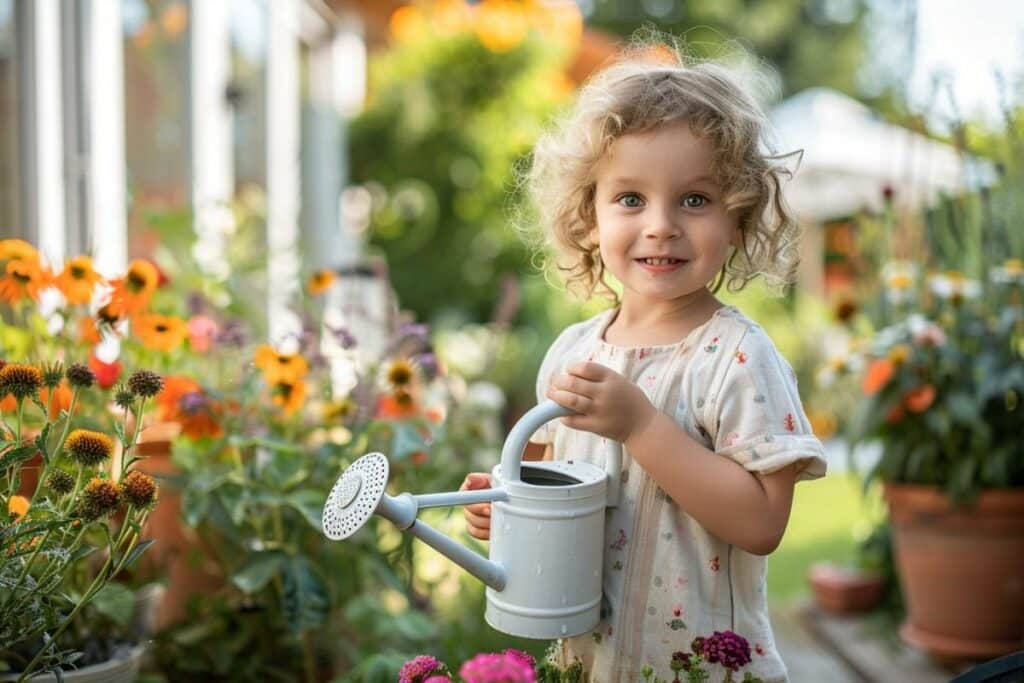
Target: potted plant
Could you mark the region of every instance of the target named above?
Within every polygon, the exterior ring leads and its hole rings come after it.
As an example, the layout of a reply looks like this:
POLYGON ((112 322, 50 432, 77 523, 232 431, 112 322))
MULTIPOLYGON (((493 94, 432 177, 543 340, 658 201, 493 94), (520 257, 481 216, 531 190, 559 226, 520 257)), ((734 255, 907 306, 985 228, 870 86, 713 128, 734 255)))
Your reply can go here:
MULTIPOLYGON (((858 412, 845 429, 851 442, 876 441, 882 452, 867 474, 868 481, 882 481, 889 512, 895 556, 908 615, 900 631, 906 641, 942 657, 990 657, 1024 648, 1024 471, 1024 405, 1024 241, 1011 199, 1021 180, 1020 145, 1009 135, 1005 147, 1012 152, 994 186, 947 199, 923 216, 917 229, 898 233, 905 247, 888 252, 905 257, 916 233, 920 262, 889 260, 881 270, 881 286, 866 315, 851 322, 863 332, 860 347, 864 371, 856 374, 863 396, 858 412)), ((868 227, 864 234, 880 237, 868 227)))
MULTIPOLYGON (((134 469, 137 432, 126 433, 120 421, 107 430, 85 428, 91 416, 74 411, 81 397, 83 405, 95 388, 95 374, 82 364, 71 364, 66 371, 59 362, 40 365, 0 362, 0 399, 14 399, 0 422, 0 571, 6 589, 0 596, 0 676, 4 680, 48 680, 36 677, 39 672, 53 672, 50 680, 95 681, 133 681, 141 661, 142 648, 127 637, 133 610, 132 592, 113 580, 124 570, 131 567, 153 541, 141 539, 139 532, 158 495, 152 478, 134 469), (49 388, 51 394, 65 378, 71 389, 70 408, 51 421, 49 406, 39 399, 42 388, 49 388), (22 465, 38 453, 42 463, 38 484, 30 496, 17 495, 22 465), (33 423, 38 434, 32 441, 25 438, 25 426, 33 423), (112 463, 116 444, 122 448, 122 458, 112 463)), ((113 397, 124 415, 142 416, 146 402, 160 391, 161 378, 153 372, 136 371, 113 397)), ((104 409, 98 415, 101 424, 110 418, 104 409)))

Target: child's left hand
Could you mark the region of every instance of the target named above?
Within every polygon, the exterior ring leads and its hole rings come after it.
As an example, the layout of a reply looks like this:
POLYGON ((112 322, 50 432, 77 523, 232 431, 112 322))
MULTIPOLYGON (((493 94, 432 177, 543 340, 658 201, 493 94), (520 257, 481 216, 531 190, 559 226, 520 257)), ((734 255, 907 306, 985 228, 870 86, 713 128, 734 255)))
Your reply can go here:
POLYGON ((644 427, 653 417, 657 411, 640 388, 620 374, 598 363, 584 362, 569 365, 566 372, 554 377, 547 392, 547 397, 579 414, 563 418, 564 424, 571 428, 591 432, 621 442, 625 441, 644 427))

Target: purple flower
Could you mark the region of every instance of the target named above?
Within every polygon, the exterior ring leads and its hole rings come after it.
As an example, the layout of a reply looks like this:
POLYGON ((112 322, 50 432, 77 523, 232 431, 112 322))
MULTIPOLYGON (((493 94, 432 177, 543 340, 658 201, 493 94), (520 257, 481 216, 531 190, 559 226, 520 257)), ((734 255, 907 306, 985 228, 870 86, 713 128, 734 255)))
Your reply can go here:
POLYGON ((346 350, 350 349, 356 346, 357 340, 347 327, 343 326, 334 326, 329 323, 325 323, 326 328, 333 338, 336 343, 346 350))
POLYGON ((444 670, 444 666, 439 660, 432 656, 426 655, 420 655, 411 660, 407 661, 400 670, 399 675, 399 683, 426 683, 427 678, 439 678, 431 674, 441 674, 444 670))
POLYGON ((751 662, 750 648, 747 640, 732 631, 717 631, 704 640, 701 648, 703 657, 710 663, 719 663, 725 668, 734 672, 751 662))
POLYGON ((682 651, 677 651, 672 654, 670 667, 672 671, 677 672, 681 670, 688 671, 692 668, 692 661, 693 655, 682 651))
POLYGON ((240 347, 244 346, 247 340, 247 336, 244 323, 238 319, 227 319, 215 335, 215 341, 218 345, 240 347))
POLYGON ((504 654, 481 654, 463 663, 458 675, 467 683, 536 683, 534 668, 517 657, 504 654))

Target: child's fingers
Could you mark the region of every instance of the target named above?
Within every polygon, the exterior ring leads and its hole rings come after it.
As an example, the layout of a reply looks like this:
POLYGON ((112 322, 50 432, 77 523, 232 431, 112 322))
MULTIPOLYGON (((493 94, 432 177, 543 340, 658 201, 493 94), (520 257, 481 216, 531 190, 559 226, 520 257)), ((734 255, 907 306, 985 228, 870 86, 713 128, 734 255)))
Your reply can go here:
POLYGON ((569 374, 590 381, 600 381, 613 371, 602 364, 588 361, 589 362, 579 362, 570 364, 565 371, 569 374))
POLYGON ((597 393, 598 387, 596 383, 571 374, 563 374, 553 377, 550 388, 567 391, 587 397, 593 396, 597 393))
POLYGON ((468 525, 469 526, 484 530, 489 530, 491 525, 491 520, 489 516, 483 516, 472 512, 467 509, 464 512, 464 517, 468 525))
POLYGON ((594 405, 593 401, 587 397, 567 390, 550 387, 547 392, 547 397, 564 407, 568 408, 578 413, 587 413, 593 409, 594 405))
POLYGON ((467 475, 459 490, 475 490, 491 488, 491 478, 490 474, 482 472, 472 472, 467 475))
POLYGON ((464 510, 471 512, 475 515, 482 517, 490 517, 491 513, 491 503, 475 503, 477 504, 465 505, 464 510))

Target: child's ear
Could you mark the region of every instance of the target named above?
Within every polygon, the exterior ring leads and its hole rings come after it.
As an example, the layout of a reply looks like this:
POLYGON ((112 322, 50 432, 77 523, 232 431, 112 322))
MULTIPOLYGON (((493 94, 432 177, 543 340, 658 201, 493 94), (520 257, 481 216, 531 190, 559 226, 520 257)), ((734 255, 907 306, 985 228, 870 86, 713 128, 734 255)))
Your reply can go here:
POLYGON ((741 226, 737 222, 737 224, 733 229, 732 236, 730 240, 730 245, 738 249, 742 249, 743 245, 743 235, 741 226))

